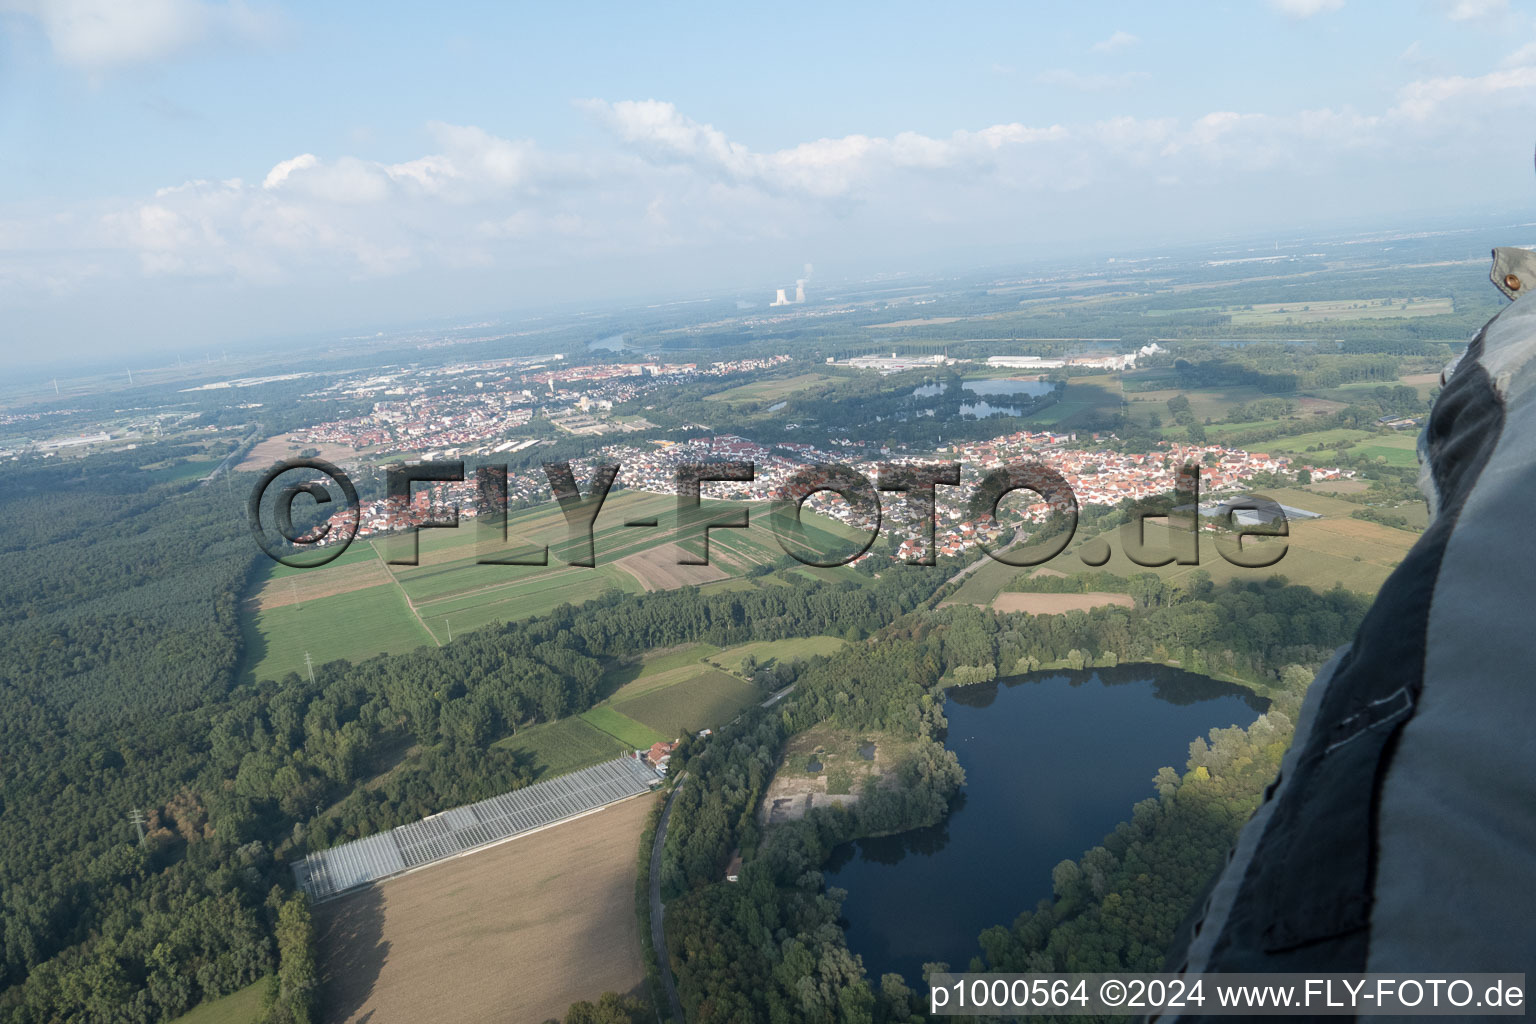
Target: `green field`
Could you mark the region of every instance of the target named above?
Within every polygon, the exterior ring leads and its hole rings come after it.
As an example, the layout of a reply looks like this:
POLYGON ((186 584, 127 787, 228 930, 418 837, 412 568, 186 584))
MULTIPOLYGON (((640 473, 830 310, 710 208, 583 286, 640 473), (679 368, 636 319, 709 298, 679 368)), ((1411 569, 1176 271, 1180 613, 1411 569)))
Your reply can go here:
MULTIPOLYGON (((1160 420, 1163 437, 1183 440, 1186 429, 1176 424, 1165 403, 1178 395, 1189 400, 1191 413, 1202 426, 1211 442, 1230 443, 1255 451, 1289 452, 1299 443, 1300 448, 1344 438, 1352 440, 1376 436, 1373 430, 1334 429, 1247 443, 1242 439, 1255 434, 1295 427, 1297 423, 1340 410, 1376 388, 1399 385, 1413 387, 1425 400, 1438 385, 1438 373, 1410 372, 1393 381, 1362 381, 1330 388, 1287 394, 1268 394, 1253 386, 1182 389, 1177 386, 1177 374, 1170 369, 1130 370, 1123 377, 1128 386, 1126 412, 1132 420, 1147 427, 1154 413, 1160 420), (1237 406, 1267 399, 1280 399, 1291 403, 1294 411, 1283 418, 1231 423, 1226 420, 1237 406), (1160 385, 1154 389, 1134 390, 1134 385, 1160 385)), ((1402 464, 1399 456, 1382 453, 1394 465, 1402 464)))
MULTIPOLYGON (((1232 565, 1221 556, 1210 533, 1201 534, 1198 566, 1167 565, 1150 569, 1136 564, 1125 555, 1118 526, 1101 537, 1109 542, 1111 557, 1101 569, 1125 577, 1150 571, 1167 580, 1177 580, 1199 569, 1208 573, 1215 582, 1261 580, 1271 575, 1284 575, 1290 582, 1323 591, 1337 584, 1361 593, 1373 594, 1417 539, 1415 533, 1333 514, 1324 519, 1291 522, 1287 553, 1272 568, 1252 569, 1232 565)), ((956 603, 987 605, 1017 573, 1026 571, 1005 566, 989 559, 989 563, 973 574, 949 600, 956 603)), ((1088 570, 1079 553, 1082 545, 1092 539, 1081 532, 1063 553, 1045 564, 1047 568, 1067 574, 1088 570)), ((1276 499, 1298 507, 1322 510, 1318 505, 1335 503, 1353 510, 1358 506, 1306 492, 1281 489, 1267 493, 1276 499)), ((1146 546, 1151 554, 1170 552, 1167 528, 1150 520, 1145 527, 1146 546)), ((1244 541, 1245 551, 1255 541, 1244 541)))
POLYGON ((757 688, 738 677, 713 666, 712 661, 736 669, 747 653, 757 653, 760 662, 798 650, 803 654, 824 653, 834 650, 843 642, 827 637, 737 645, 723 650, 704 643, 686 644, 615 663, 605 672, 601 690, 608 696, 601 704, 580 716, 593 726, 637 748, 649 745, 659 739, 668 740, 699 729, 723 725, 746 707, 764 698, 757 688))
POLYGON ((1221 309, 1230 315, 1232 325, 1265 326, 1294 323, 1449 315, 1455 313, 1454 302, 1450 297, 1415 297, 1407 299, 1383 298, 1364 298, 1329 300, 1300 300, 1283 303, 1261 303, 1248 306, 1229 306, 1221 309))
MULTIPOLYGON (((549 566, 479 565, 474 530, 423 532, 420 566, 395 566, 393 573, 433 632, 441 632, 440 618, 451 617, 456 631, 493 621, 509 621, 547 612, 563 602, 576 604, 614 588, 638 594, 643 586, 619 561, 661 545, 670 545, 676 539, 677 507, 676 497, 623 490, 608 498, 593 528, 595 568, 565 566, 560 556, 569 553, 565 521, 551 505, 524 512, 508 521, 514 547, 549 546, 549 566), (651 517, 659 521, 656 527, 626 528, 625 521, 651 517)), ((748 529, 710 531, 709 562, 729 575, 740 575, 760 564, 771 564, 783 556, 763 505, 750 506, 748 529)), ((806 519, 809 544, 832 545, 852 533, 829 520, 806 519)), ((700 516, 707 519, 739 506, 735 503, 705 501, 700 516)), ((681 546, 693 555, 703 555, 703 542, 694 538, 681 546)))
POLYGON ((1300 453, 1322 446, 1324 454, 1330 453, 1341 442, 1351 442, 1358 443, 1367 438, 1373 438, 1377 436, 1374 431, 1346 428, 1330 429, 1280 437, 1253 447, 1266 452, 1283 454, 1300 453))
MULTIPOLYGON (((1190 400, 1190 413, 1202 424, 1207 418, 1213 421, 1208 431, 1223 423, 1232 410, 1239 405, 1277 396, 1266 394, 1253 385, 1223 388, 1181 389, 1174 387, 1143 391, 1127 390, 1125 396, 1128 401, 1128 413, 1139 422, 1146 423, 1152 413, 1156 413, 1164 425, 1176 431, 1184 429, 1175 424, 1166 402, 1180 395, 1190 400)), ((1171 384, 1175 378, 1169 371, 1134 371, 1125 375, 1128 381, 1135 379, 1152 380, 1167 376, 1171 384)), ((1251 427, 1257 424, 1231 424, 1232 427, 1251 427)))
POLYGON ((316 666, 339 658, 357 662, 380 653, 399 654, 433 641, 410 611, 398 587, 386 584, 247 614, 242 620, 249 677, 253 679, 279 679, 289 672, 304 673, 306 652, 316 666))
POLYGON ((646 748, 667 739, 648 727, 627 717, 610 706, 602 705, 588 710, 578 717, 623 743, 629 748, 638 749, 646 748))
POLYGON ((269 983, 268 979, 262 979, 229 995, 203 1003, 174 1020, 171 1024, 254 1024, 260 1015, 265 994, 269 983))
POLYGON ((579 717, 571 717, 523 728, 512 736, 496 741, 496 747, 526 754, 537 771, 536 779, 543 779, 567 773, 617 757, 634 748, 579 717))
POLYGON ((450 593, 435 600, 417 601, 417 609, 435 638, 445 642, 450 632, 457 635, 493 622, 508 622, 548 613, 562 604, 578 605, 613 589, 636 594, 642 589, 634 577, 614 566, 601 564, 593 568, 565 567, 526 581, 484 586, 464 593, 450 593))
POLYGON ((742 663, 748 655, 754 656, 759 667, 775 661, 790 661, 818 656, 830 656, 845 646, 845 640, 828 636, 815 636, 810 637, 748 643, 726 648, 709 660, 727 671, 738 675, 742 673, 742 663))
POLYGON ((1288 506, 1330 517, 1347 517, 1363 506, 1340 498, 1300 488, 1281 488, 1263 488, 1263 494, 1288 506))
POLYGON ((755 381, 708 395, 706 400, 726 402, 771 402, 783 399, 795 393, 819 385, 837 383, 842 379, 812 372, 786 378, 755 381))
POLYGON ((632 659, 610 666, 603 679, 603 692, 610 696, 621 690, 628 696, 635 696, 657 686, 665 686, 696 670, 704 660, 716 654, 719 649, 710 644, 692 643, 644 655, 642 659, 632 659))
MULTIPOLYGON (((637 595, 647 587, 676 586, 686 578, 668 572, 675 555, 677 504, 675 496, 625 490, 610 494, 593 528, 596 567, 569 567, 560 557, 568 552, 568 524, 553 502, 508 515, 508 544, 488 545, 472 520, 457 529, 431 529, 418 532, 418 565, 384 565, 385 560, 409 555, 409 542, 400 537, 358 542, 333 562, 313 570, 270 565, 243 617, 249 678, 278 678, 290 671, 303 672, 306 651, 317 664, 339 658, 357 662, 380 652, 399 653, 486 625, 546 614, 562 604, 578 605, 613 590, 637 595), (479 559, 548 546, 548 566, 480 564, 479 559), (626 521, 656 517, 658 527, 625 527, 626 521), (621 561, 660 548, 655 560, 621 561)), ((749 529, 710 531, 710 563, 726 577, 707 586, 754 586, 744 575, 757 566, 774 564, 784 557, 764 505, 749 505, 749 529)), ((808 545, 827 551, 855 533, 833 521, 810 516, 804 520, 808 545)), ((738 503, 705 501, 701 513, 708 518, 738 503)), ((823 571, 828 579, 865 579, 850 568, 823 571)), ((704 553, 701 541, 691 540, 681 546, 695 556, 704 553)))
POLYGON ((1414 501, 1403 504, 1383 507, 1382 511, 1392 514, 1399 515, 1406 519, 1409 525, 1421 531, 1428 528, 1429 522, 1428 509, 1424 501, 1414 501))
MULTIPOLYGON (((1269 451, 1269 441, 1249 441, 1245 439, 1261 432, 1273 431, 1295 420, 1274 419, 1241 423, 1215 423, 1204 427, 1206 439, 1210 442, 1248 450, 1269 451)), ((1164 424, 1163 436, 1177 439, 1182 435, 1187 437, 1186 429, 1176 425, 1164 424)))
POLYGON ((1284 454, 1325 463, 1341 441, 1354 442, 1354 446, 1346 450, 1350 455, 1384 459, 1391 466, 1412 466, 1417 464, 1417 433, 1411 430, 1397 431, 1387 434, 1371 431, 1341 428, 1280 438, 1264 443, 1263 449, 1270 454, 1284 454), (1324 445, 1323 451, 1308 452, 1307 448, 1324 445))
POLYGON ((219 460, 206 458, 190 458, 173 465, 154 468, 142 468, 146 485, 173 483, 206 477, 219 464, 219 460))
POLYGON ((1122 400, 1119 378, 1105 375, 1070 379, 1060 400, 1039 412, 1024 417, 1029 424, 1068 428, 1098 412, 1113 412, 1120 408, 1122 400))
POLYGON ((669 737, 676 737, 707 727, 713 728, 725 724, 747 707, 763 699, 756 688, 729 674, 701 665, 699 670, 669 685, 656 687, 637 696, 619 698, 617 694, 612 706, 625 715, 669 737))
POLYGON ((988 605, 1016 574, 1030 570, 1012 567, 999 562, 981 553, 985 561, 981 568, 971 573, 947 602, 961 604, 988 605))
POLYGON ((1373 459, 1381 459, 1389 465, 1403 467, 1416 466, 1419 461, 1414 447, 1403 447, 1399 445, 1378 444, 1361 445, 1351 451, 1373 459))
POLYGON ((708 644, 692 644, 664 652, 660 657, 648 657, 638 664, 632 661, 611 667, 604 679, 604 689, 609 694, 605 703, 616 706, 629 704, 639 698, 664 690, 681 687, 685 691, 699 679, 722 674, 711 662, 718 659, 718 649, 708 644))

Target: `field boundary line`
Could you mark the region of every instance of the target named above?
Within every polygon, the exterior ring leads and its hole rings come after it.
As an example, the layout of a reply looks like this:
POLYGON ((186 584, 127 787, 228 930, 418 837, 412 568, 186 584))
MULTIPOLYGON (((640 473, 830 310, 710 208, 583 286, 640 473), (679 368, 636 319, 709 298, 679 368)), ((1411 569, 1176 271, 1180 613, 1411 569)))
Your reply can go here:
POLYGON ((370 541, 376 556, 405 601, 409 610, 429 637, 438 647, 442 647, 443 643, 427 625, 415 606, 399 579, 389 568, 388 563, 383 560, 382 553, 375 542, 370 541))

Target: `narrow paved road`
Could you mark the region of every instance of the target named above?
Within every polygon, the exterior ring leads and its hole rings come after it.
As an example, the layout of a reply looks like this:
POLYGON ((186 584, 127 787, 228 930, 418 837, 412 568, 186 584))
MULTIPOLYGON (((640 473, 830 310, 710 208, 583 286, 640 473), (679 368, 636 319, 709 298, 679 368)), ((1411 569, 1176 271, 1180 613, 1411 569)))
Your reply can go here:
POLYGON ((684 1021, 683 1011, 677 994, 666 945, 663 916, 664 910, 660 893, 660 874, 663 848, 673 801, 688 776, 683 773, 669 794, 657 827, 650 863, 650 910, 652 939, 663 984, 669 1004, 670 1019, 680 1024, 684 1021))
POLYGON ((223 473, 230 468, 232 462, 239 456, 246 454, 244 450, 246 444, 255 440, 259 432, 253 431, 238 443, 236 448, 219 463, 210 474, 199 481, 200 486, 206 486, 223 473))
MULTIPOLYGON (((959 583, 991 561, 991 557, 978 550, 978 558, 954 574, 946 583, 951 584, 959 583)), ((1024 527, 1020 525, 1010 540, 1000 547, 994 548, 999 554, 1026 541, 1028 534, 1024 527)))
POLYGON ((765 708, 770 706, 785 697, 792 692, 797 684, 792 684, 769 696, 767 699, 761 702, 760 706, 765 708))

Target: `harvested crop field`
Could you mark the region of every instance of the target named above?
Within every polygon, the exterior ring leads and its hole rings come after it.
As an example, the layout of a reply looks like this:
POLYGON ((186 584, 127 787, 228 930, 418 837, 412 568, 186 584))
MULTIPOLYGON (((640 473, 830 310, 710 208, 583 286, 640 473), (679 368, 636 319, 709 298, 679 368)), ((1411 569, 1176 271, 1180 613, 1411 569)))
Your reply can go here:
POLYGON ((321 459, 335 463, 354 460, 359 452, 349 446, 335 444, 309 445, 292 442, 285 433, 267 439, 256 444, 246 456, 234 469, 239 472, 256 472, 265 471, 278 461, 296 457, 299 451, 308 447, 317 447, 321 459))
POLYGON ((602 811, 387 882, 316 908, 325 1019, 332 1022, 432 1021, 441 1024, 495 1020, 534 1022, 563 1017, 572 1001, 597 999, 604 991, 637 991, 644 978, 634 900, 637 842, 656 797, 650 794, 610 805, 602 811))
POLYGON ((667 543, 618 559, 615 564, 633 577, 647 591, 668 590, 687 585, 700 585, 726 579, 730 575, 715 565, 679 565, 678 560, 683 554, 675 543, 667 543))
POLYGON ((1025 612, 1038 615, 1062 614, 1074 610, 1086 611, 1092 608, 1108 605, 1133 607, 1131 596, 1125 594, 1104 592, 1072 593, 1033 593, 1005 592, 997 595, 992 602, 992 609, 1002 612, 1025 612))

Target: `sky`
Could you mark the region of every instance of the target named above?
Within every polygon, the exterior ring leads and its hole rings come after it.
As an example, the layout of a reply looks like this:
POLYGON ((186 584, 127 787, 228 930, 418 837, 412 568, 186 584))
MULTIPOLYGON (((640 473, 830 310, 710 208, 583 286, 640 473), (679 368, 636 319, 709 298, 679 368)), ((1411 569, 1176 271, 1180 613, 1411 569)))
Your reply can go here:
POLYGON ((257 339, 419 322, 732 292, 766 301, 812 262, 823 279, 973 267, 1216 240, 1536 214, 1536 7, 1507 0, 1262 0, 1209 4, 796 4, 455 4, 216 2, 212 0, 0 0, 0 367, 117 356, 152 360, 257 339))

